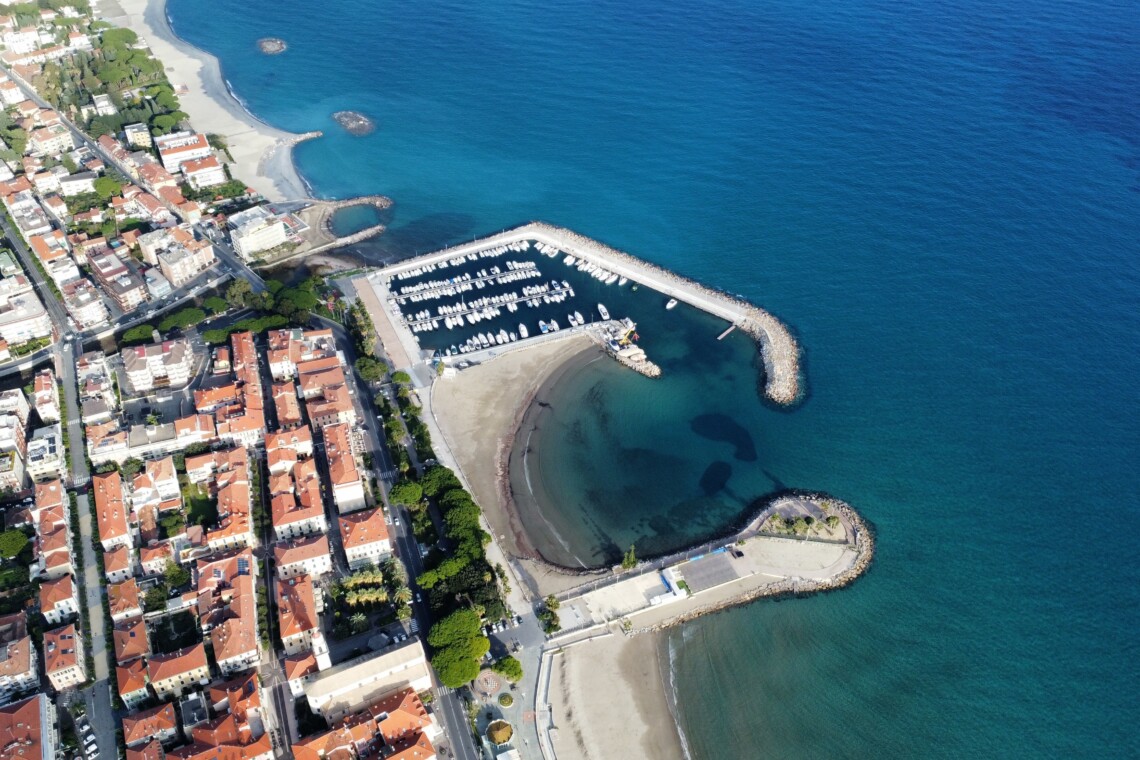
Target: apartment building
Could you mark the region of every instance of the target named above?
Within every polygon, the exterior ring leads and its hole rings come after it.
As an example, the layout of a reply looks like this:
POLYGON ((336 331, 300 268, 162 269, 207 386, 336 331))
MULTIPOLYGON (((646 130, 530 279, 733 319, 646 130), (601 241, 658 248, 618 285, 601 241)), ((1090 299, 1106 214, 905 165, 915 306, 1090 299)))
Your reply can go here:
POLYGON ((314 634, 319 634, 320 624, 317 609, 316 596, 311 578, 307 575, 300 575, 276 581, 276 593, 279 629, 279 634, 286 654, 295 654, 299 652, 313 650, 312 643, 314 634))
POLYGON ((236 252, 245 259, 250 259, 256 254, 284 244, 288 239, 284 222, 263 207, 258 206, 233 215, 229 218, 228 223, 231 229, 231 242, 236 252))
POLYGON ((40 482, 61 477, 66 469, 66 463, 61 424, 57 424, 35 430, 28 444, 25 466, 27 476, 34 482, 40 482))
POLYGON ((171 173, 178 173, 185 162, 203 159, 213 154, 205 134, 182 131, 162 136, 155 137, 153 141, 159 155, 164 168, 171 173))
POLYGON ((0 708, 0 735, 3 739, 3 748, 0 752, 5 760, 55 760, 62 755, 55 704, 45 694, 41 693, 0 708))
POLYGON ((17 346, 32 340, 51 337, 53 333, 52 323, 42 303, 31 289, 30 283, 23 276, 0 278, 0 337, 11 346, 17 346))
POLYGON ((90 281, 82 278, 62 284, 60 288, 66 310, 80 330, 86 330, 103 326, 110 322, 110 313, 102 299, 100 293, 90 281))
POLYGON ((26 614, 22 611, 0 617, 0 704, 7 703, 16 695, 39 688, 38 659, 36 649, 31 637, 28 633, 26 614))
POLYGON ((121 699, 128 710, 134 710, 143 702, 151 697, 148 690, 149 676, 147 664, 143 658, 138 658, 116 666, 116 677, 118 693, 121 699))
POLYGON ((346 424, 335 424, 324 428, 325 449, 333 498, 339 512, 343 514, 365 508, 366 504, 363 480, 356 466, 351 439, 352 432, 346 424))
POLYGON ((280 579, 288 579, 302 574, 317 578, 332 571, 332 562, 328 537, 323 534, 318 534, 276 543, 273 548, 274 566, 280 579))
POLYGON ((109 551, 119 545, 133 546, 133 538, 128 524, 129 512, 124 500, 122 479, 118 470, 106 473, 93 475, 91 479, 91 491, 94 497, 95 514, 101 543, 104 551, 109 551))
POLYGON ((180 696, 189 690, 199 686, 205 686, 209 680, 209 669, 204 646, 200 643, 169 654, 152 655, 147 662, 148 677, 152 688, 160 700, 180 696))
POLYGON ((217 158, 212 155, 202 159, 187 161, 182 164, 182 173, 192 189, 198 190, 226 183, 228 179, 224 168, 217 158))
POLYGON ((79 602, 76 592, 76 586, 71 575, 63 575, 58 578, 41 583, 38 594, 40 611, 48 625, 56 626, 68 619, 79 614, 79 602))
POLYGON ((54 373, 49 369, 36 374, 33 385, 33 405, 42 421, 46 423, 60 422, 61 417, 59 395, 59 390, 54 373))
POLYGON ((393 552, 384 514, 380 508, 376 508, 340 515, 338 521, 342 544, 350 569, 356 570, 369 565, 377 566, 393 552))
POLYGON ((59 691, 74 687, 84 682, 87 677, 82 640, 75 625, 71 624, 45 632, 43 641, 45 673, 54 688, 59 691))
POLYGON ((194 352, 188 340, 180 339, 139 346, 133 346, 121 350, 125 376, 134 393, 145 393, 158 388, 182 388, 190 381, 194 363, 194 352))

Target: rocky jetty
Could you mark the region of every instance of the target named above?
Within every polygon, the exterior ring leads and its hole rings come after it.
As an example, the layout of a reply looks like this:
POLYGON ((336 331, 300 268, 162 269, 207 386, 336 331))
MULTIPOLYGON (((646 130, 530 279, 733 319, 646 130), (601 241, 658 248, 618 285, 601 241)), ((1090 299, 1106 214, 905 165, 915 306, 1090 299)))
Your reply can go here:
POLYGON ((263 54, 270 55, 277 55, 286 51, 288 46, 285 41, 279 38, 271 37, 267 37, 258 40, 257 45, 259 49, 263 54))
POLYGON ((373 121, 364 115, 354 111, 339 111, 332 114, 332 118, 343 128, 349 133, 355 136, 363 136, 375 131, 375 125, 373 121))

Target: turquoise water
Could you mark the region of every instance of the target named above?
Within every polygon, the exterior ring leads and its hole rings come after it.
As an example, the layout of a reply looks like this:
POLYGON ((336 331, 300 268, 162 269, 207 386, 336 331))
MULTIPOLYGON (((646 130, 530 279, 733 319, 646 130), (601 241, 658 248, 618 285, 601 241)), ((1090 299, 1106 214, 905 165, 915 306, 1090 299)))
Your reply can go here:
MULTIPOLYGON (((546 218, 755 301, 789 322, 805 347, 808 397, 794 412, 770 410, 754 394, 754 367, 742 344, 645 330, 662 356, 679 340, 705 358, 724 350, 725 365, 678 367, 650 392, 627 375, 591 368, 555 391, 566 399, 600 385, 607 399, 549 428, 549 448, 576 427, 597 442, 605 413, 622 414, 614 440, 650 450, 643 469, 594 486, 621 493, 628 518, 613 509, 613 493, 585 503, 576 494, 597 465, 550 450, 551 482, 570 483, 563 501, 595 518, 570 549, 596 555, 643 534, 664 543, 658 517, 699 534, 703 515, 651 490, 663 472, 690 496, 711 460, 732 465, 727 487, 742 495, 772 483, 828 490, 856 505, 877 527, 880 551, 870 574, 843 593, 787 602, 761 603, 701 620, 671 634, 683 724, 695 758, 1134 756, 1140 577, 1135 560, 1140 450, 1137 330, 1140 325, 1140 82, 1140 16, 1134 3, 942 2, 702 0, 692 3, 423 3, 408 7, 348 0, 333 9, 292 1, 234 4, 171 0, 174 26, 191 41, 219 55, 234 89, 258 115, 285 129, 329 133, 297 150, 298 165, 320 196, 381 193, 395 198, 391 232, 364 253, 378 259, 420 252, 533 218, 546 218), (735 419, 755 443, 753 468, 691 427, 705 410, 735 419), (330 113, 358 109, 377 120, 377 132, 362 139, 339 133, 330 113), (260 57, 253 43, 265 35, 282 36, 291 46, 283 56, 260 57)), ((704 505, 713 521, 734 511, 734 500, 718 490, 704 505)))

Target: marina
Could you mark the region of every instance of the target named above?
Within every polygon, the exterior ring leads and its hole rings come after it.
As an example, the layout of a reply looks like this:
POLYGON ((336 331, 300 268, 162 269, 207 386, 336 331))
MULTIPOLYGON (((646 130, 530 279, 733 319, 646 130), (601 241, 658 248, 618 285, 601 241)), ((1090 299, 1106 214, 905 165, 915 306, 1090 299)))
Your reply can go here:
POLYGON ((636 324, 621 310, 611 313, 606 301, 617 308, 627 298, 661 298, 656 308, 667 312, 684 303, 730 323, 716 340, 722 340, 738 328, 756 340, 765 364, 765 395, 774 402, 788 405, 798 397, 798 347, 784 325, 762 309, 684 278, 571 231, 541 223, 531 223, 501 233, 394 264, 356 280, 358 290, 368 290, 363 300, 373 312, 373 321, 384 334, 399 341, 402 350, 392 354, 397 368, 406 369, 438 362, 458 369, 508 351, 584 331, 621 364, 652 378, 662 373, 639 345, 636 324))

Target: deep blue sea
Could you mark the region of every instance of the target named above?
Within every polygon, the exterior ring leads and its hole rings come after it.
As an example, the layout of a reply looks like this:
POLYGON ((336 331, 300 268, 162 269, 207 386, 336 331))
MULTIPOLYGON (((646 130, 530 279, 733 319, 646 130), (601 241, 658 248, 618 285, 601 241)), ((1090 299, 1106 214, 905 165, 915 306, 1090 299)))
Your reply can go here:
MULTIPOLYGON (((792 412, 763 407, 754 393, 754 363, 730 344, 735 363, 712 362, 720 382, 749 392, 707 402, 745 427, 758 452, 750 488, 770 483, 827 490, 857 506, 878 528, 878 554, 872 571, 847 591, 808 599, 757 604, 700 620, 670 634, 683 725, 694 758, 999 757, 1136 757, 1140 647, 1140 506, 1140 6, 1134 1, 749 0, 421 3, 169 0, 176 31, 219 57, 234 90, 258 116, 285 129, 328 133, 296 151, 300 169, 321 197, 381 192, 395 199, 391 229, 369 255, 409 255, 534 218, 561 224, 759 303, 793 326, 806 351, 807 398, 792 412), (355 108, 376 119, 378 130, 363 139, 340 133, 330 113, 355 108), (261 57, 254 40, 273 34, 289 41, 286 55, 261 57)), ((632 441, 650 426, 691 430, 695 369, 677 372, 659 402, 622 419, 632 441)), ((618 544, 657 528, 641 502, 627 524, 601 526, 618 544)), ((620 391, 615 375, 582 377, 576 387, 620 391)), ((707 516, 666 506, 681 532, 707 516)))

